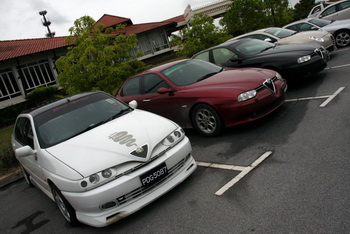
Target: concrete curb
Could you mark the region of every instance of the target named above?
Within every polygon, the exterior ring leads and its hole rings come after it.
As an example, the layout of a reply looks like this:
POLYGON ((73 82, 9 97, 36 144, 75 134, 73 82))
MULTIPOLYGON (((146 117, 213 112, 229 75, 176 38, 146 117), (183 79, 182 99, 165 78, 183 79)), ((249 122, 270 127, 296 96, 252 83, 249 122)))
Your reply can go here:
POLYGON ((2 188, 18 180, 23 178, 23 176, 20 167, 17 168, 17 169, 5 175, 0 177, 0 188, 2 188))

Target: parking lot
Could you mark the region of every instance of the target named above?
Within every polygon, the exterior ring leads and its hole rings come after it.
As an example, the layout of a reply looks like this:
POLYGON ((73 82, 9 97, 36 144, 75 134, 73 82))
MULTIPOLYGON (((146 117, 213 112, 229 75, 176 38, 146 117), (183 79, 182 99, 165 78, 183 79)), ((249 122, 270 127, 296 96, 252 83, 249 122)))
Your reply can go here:
POLYGON ((350 200, 347 196, 350 192, 350 170, 350 149, 348 145, 350 141, 350 110, 349 106, 350 94, 348 90, 350 86, 350 49, 346 48, 333 53, 326 69, 313 79, 295 84, 289 88, 286 104, 267 117, 255 122, 225 130, 223 134, 214 138, 205 138, 191 130, 185 130, 192 143, 193 155, 198 164, 198 170, 183 183, 158 200, 134 214, 105 228, 97 229, 84 225, 74 228, 68 226, 54 203, 37 188, 28 188, 23 179, 0 190, 0 206, 1 212, 0 233, 94 233, 98 231, 102 233, 349 233, 350 200))

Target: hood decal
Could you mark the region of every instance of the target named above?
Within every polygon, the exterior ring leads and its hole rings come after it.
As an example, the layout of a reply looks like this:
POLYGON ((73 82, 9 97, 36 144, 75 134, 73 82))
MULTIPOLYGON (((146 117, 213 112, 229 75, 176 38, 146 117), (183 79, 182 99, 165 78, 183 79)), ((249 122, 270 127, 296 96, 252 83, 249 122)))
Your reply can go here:
POLYGON ((108 138, 113 140, 115 142, 119 142, 120 145, 124 145, 124 143, 127 147, 136 146, 137 148, 137 144, 133 143, 137 140, 132 137, 134 136, 130 134, 129 135, 127 131, 122 131, 120 132, 116 132, 111 134, 108 138))

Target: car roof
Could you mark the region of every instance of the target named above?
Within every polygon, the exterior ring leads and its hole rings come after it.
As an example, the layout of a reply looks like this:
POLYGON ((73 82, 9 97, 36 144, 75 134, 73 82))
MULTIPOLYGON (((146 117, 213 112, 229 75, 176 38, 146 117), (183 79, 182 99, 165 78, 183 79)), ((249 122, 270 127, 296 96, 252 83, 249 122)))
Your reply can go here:
POLYGON ((61 99, 48 104, 44 104, 43 106, 37 107, 28 111, 23 113, 24 114, 28 114, 34 117, 46 111, 56 107, 61 106, 61 105, 87 96, 91 95, 95 93, 102 93, 101 91, 98 91, 94 92, 89 92, 77 94, 69 97, 63 98, 61 99))

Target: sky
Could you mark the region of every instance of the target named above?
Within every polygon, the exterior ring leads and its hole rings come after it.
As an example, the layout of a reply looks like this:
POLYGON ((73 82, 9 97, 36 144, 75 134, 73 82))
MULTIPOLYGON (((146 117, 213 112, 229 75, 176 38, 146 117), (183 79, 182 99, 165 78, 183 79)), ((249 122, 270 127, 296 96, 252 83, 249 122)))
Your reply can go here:
MULTIPOLYGON (((34 0, 0 0, 0 40, 15 40, 22 39, 41 38, 45 37, 47 30, 42 24, 41 20, 43 19, 39 12, 43 10, 47 10, 46 18, 51 21, 50 30, 55 33, 55 36, 65 36, 69 35, 68 29, 73 26, 75 20, 86 15, 92 17, 96 22, 105 14, 113 15, 131 19, 134 24, 146 23, 162 21, 182 14, 189 3, 192 8, 196 8, 219 0, 125 0, 34 0)), ((300 0, 289 0, 292 6, 300 0)))

